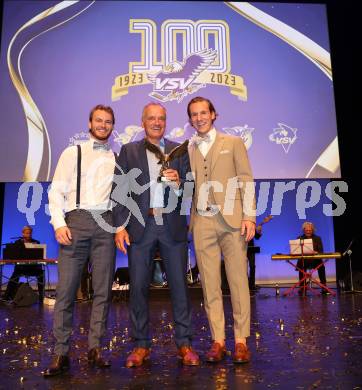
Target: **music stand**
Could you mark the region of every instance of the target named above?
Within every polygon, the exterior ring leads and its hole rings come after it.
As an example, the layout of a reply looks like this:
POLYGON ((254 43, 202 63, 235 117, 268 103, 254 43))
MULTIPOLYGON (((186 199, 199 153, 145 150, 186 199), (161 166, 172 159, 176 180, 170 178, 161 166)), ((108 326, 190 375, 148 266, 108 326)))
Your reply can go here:
MULTIPOLYGON (((299 239, 300 251, 300 253, 297 253, 302 255, 302 272, 301 270, 297 270, 303 273, 303 277, 299 282, 299 289, 301 285, 302 287, 302 289, 303 297, 304 295, 305 297, 307 288, 312 289, 311 288, 311 274, 305 272, 305 268, 304 251, 304 239, 299 239), (309 286, 307 287, 307 279, 309 282, 309 286)), ((313 248, 313 241, 312 243, 312 250, 313 248)))
POLYGON ((305 263, 307 256, 312 255, 315 253, 313 249, 313 239, 306 239, 300 238, 296 240, 290 240, 290 251, 292 255, 300 255, 300 259, 302 260, 302 266, 303 267, 299 268, 297 263, 296 265, 292 264, 296 270, 302 273, 303 277, 290 289, 283 295, 288 295, 297 287, 302 290, 302 295, 305 296, 308 289, 313 293, 312 283, 314 283, 330 294, 335 295, 335 293, 331 290, 324 284, 314 278, 313 277, 313 273, 317 271, 321 267, 325 265, 323 259, 320 264, 315 267, 311 267, 309 273, 305 268, 305 263))
POLYGON ((311 239, 304 239, 300 238, 300 239, 293 240, 289 240, 290 250, 290 254, 295 255, 301 255, 303 256, 308 254, 312 254, 314 253, 313 240, 311 239))

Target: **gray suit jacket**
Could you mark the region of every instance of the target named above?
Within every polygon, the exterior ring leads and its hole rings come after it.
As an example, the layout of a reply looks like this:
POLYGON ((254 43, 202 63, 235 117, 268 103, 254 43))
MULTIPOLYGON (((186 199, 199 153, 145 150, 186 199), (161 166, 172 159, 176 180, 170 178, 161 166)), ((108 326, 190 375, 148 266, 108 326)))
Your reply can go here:
MULTIPOLYGON (((249 220, 255 222, 255 194, 253 177, 246 149, 244 144, 241 138, 217 132, 211 164, 211 176, 208 180, 220 182, 223 190, 214 192, 215 201, 221 208, 221 213, 226 223, 233 228, 240 228, 242 220, 249 220)), ((194 154, 196 146, 192 144, 189 148, 189 153, 192 173, 204 167, 197 167, 194 154)), ((190 230, 192 230, 196 211, 197 200, 194 195, 191 211, 190 230)), ((195 187, 201 184, 195 182, 195 187)))

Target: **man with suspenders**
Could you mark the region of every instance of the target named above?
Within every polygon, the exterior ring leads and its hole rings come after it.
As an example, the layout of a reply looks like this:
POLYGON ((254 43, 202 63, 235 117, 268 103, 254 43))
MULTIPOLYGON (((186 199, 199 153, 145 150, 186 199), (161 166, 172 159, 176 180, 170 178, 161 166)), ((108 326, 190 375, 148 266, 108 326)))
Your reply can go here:
POLYGON ((97 105, 91 111, 89 117, 90 140, 80 145, 69 147, 63 151, 56 168, 49 196, 49 208, 56 239, 60 245, 58 260, 58 280, 54 313, 53 331, 55 339, 54 357, 49 367, 44 373, 45 377, 58 375, 69 369, 69 340, 71 336, 74 304, 84 265, 89 257, 92 269, 92 281, 94 291, 88 341, 88 363, 99 368, 110 368, 110 363, 102 357, 101 341, 106 331, 106 324, 111 298, 111 290, 115 269, 115 253, 114 236, 112 232, 104 230, 95 218, 95 214, 109 226, 113 225, 110 207, 110 195, 115 164, 115 157, 107 142, 112 132, 115 121, 113 111, 109 106, 97 105))

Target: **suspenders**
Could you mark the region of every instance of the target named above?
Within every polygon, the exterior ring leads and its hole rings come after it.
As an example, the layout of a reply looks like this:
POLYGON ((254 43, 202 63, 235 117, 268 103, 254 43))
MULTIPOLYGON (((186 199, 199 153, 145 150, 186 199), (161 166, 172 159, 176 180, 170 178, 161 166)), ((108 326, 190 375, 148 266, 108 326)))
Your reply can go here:
POLYGON ((79 145, 77 145, 77 181, 76 200, 76 209, 79 210, 80 204, 80 193, 81 175, 81 146, 79 145))
MULTIPOLYGON (((81 178, 81 157, 82 159, 81 152, 81 145, 77 145, 77 179, 76 198, 76 209, 79 210, 80 208, 80 196, 81 178)), ((115 159, 116 161, 117 157, 116 152, 115 154, 114 152, 115 159)), ((109 199, 109 206, 111 203, 111 199, 109 199)))

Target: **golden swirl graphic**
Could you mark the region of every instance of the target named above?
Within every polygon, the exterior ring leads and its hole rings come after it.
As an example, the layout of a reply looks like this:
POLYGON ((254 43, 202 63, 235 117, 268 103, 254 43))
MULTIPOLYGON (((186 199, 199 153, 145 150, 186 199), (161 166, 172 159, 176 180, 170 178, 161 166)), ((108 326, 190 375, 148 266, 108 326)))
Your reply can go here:
POLYGON ((23 31, 48 17, 76 4, 79 0, 74 1, 63 1, 54 6, 49 8, 32 18, 16 31, 9 44, 7 52, 7 61, 10 77, 15 88, 20 98, 27 124, 29 139, 27 160, 23 176, 23 181, 36 181, 42 179, 49 180, 50 176, 51 162, 51 151, 48 131, 44 120, 37 106, 31 96, 22 76, 20 63, 22 54, 28 44, 41 35, 71 20, 79 15, 91 6, 94 2, 87 3, 85 7, 69 18, 39 33, 27 40, 20 49, 17 55, 13 53, 16 40, 23 31), (13 65, 12 59, 14 56, 16 60, 16 66, 13 65))
POLYGON ((317 66, 332 80, 332 76, 331 61, 329 52, 324 49, 316 43, 298 31, 286 24, 271 16, 248 3, 242 2, 226 2, 224 3, 241 15, 260 27, 275 35, 303 54, 305 56, 317 66))
MULTIPOLYGON (((249 3, 243 2, 225 2, 225 4, 244 17, 260 27, 273 34, 284 41, 297 50, 324 72, 332 82, 332 70, 330 54, 329 52, 301 33, 288 25, 260 10, 249 3)), ((340 166, 339 157, 338 140, 336 136, 331 143, 321 154, 307 174, 307 178, 312 176, 314 168, 320 166, 332 174, 336 174, 340 166)))

